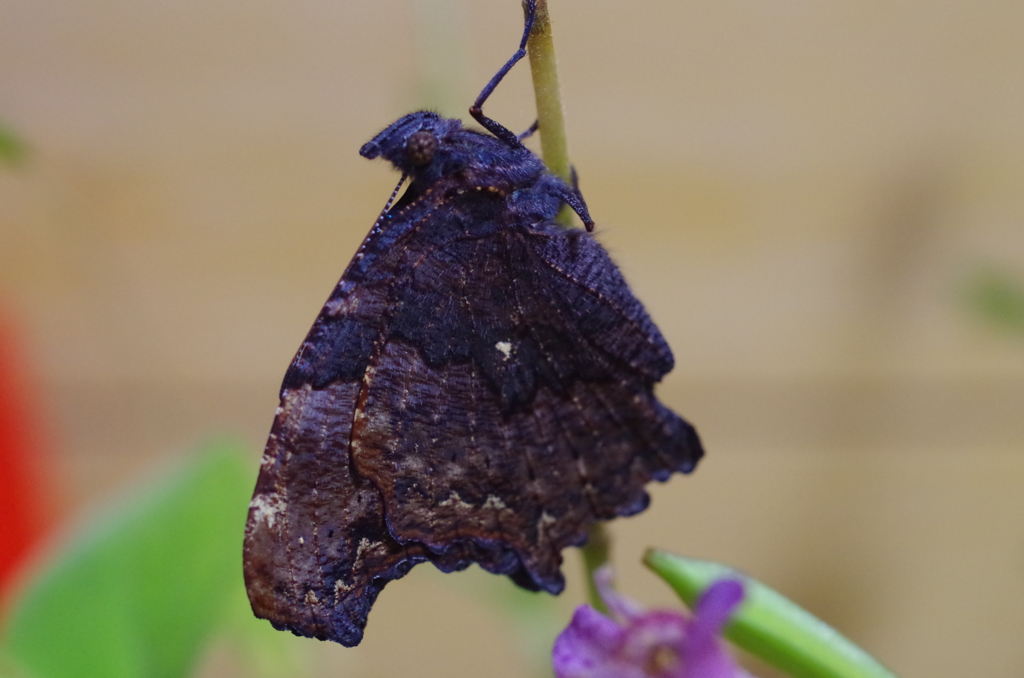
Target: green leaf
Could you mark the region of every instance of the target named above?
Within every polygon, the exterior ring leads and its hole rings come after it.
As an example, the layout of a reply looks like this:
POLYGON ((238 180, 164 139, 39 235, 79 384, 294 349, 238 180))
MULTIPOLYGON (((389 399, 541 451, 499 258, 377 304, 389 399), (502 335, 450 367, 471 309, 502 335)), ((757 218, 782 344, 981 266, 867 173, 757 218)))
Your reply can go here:
POLYGON ((30 674, 11 657, 8 654, 1 646, 0 649, 0 678, 33 678, 30 674))
POLYGON ((15 606, 8 625, 4 644, 11 657, 37 678, 174 678, 187 675, 241 579, 241 541, 252 482, 251 471, 236 447, 219 443, 208 448, 168 479, 152 484, 107 514, 96 519, 35 580, 15 606))
POLYGON ((829 626, 778 593, 753 579, 721 564, 685 558, 651 548, 645 555, 644 563, 667 582, 691 609, 702 592, 715 581, 725 578, 741 579, 745 587, 745 599, 725 630, 724 636, 743 649, 797 678, 896 678, 894 674, 857 646, 829 626))

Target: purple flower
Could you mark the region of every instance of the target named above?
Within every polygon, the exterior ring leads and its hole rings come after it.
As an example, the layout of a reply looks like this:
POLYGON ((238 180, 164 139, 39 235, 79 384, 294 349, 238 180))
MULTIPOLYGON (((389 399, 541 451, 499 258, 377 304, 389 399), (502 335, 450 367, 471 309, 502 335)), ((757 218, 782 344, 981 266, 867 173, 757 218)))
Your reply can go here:
POLYGON ((644 611, 638 604, 616 592, 611 586, 612 572, 606 565, 595 573, 595 581, 612 618, 603 615, 588 605, 579 606, 569 626, 556 639, 553 651, 554 670, 558 678, 751 678, 736 663, 717 636, 744 595, 742 582, 735 580, 721 580, 711 585, 700 598, 692 618, 675 611, 662 610, 644 611))

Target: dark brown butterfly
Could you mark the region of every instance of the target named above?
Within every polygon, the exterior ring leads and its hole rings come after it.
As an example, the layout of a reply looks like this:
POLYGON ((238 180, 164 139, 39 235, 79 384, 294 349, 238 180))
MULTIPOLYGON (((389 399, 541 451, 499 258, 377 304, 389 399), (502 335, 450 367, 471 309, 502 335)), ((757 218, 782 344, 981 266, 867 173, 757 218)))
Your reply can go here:
POLYGON ((480 107, 501 78, 523 56, 535 9, 530 2, 521 48, 488 85, 469 111, 490 133, 464 129, 459 121, 420 111, 397 120, 360 149, 365 158, 385 157, 411 181, 403 196, 378 219, 328 300, 286 374, 248 518, 244 549, 245 581, 254 612, 278 628, 351 646, 359 644, 370 608, 382 587, 425 560, 448 572, 476 563, 531 590, 562 591, 561 550, 584 542, 593 523, 643 511, 649 501, 644 484, 693 469, 703 450, 692 427, 658 402, 652 388, 674 365, 669 347, 602 248, 589 234, 554 224, 562 203, 573 207, 590 230, 592 223, 580 193, 551 174, 516 135, 482 114, 480 107))

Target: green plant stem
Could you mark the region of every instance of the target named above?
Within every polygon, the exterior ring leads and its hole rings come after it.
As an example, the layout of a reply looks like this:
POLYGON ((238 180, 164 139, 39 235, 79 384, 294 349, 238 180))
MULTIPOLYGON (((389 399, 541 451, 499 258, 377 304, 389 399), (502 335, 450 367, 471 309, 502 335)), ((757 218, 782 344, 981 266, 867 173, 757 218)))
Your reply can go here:
MULTIPOLYGON (((535 94, 542 157, 549 170, 564 181, 570 184, 572 171, 567 148, 563 111, 560 94, 550 19, 546 0, 537 0, 535 20, 527 46, 535 94)), ((572 224, 572 211, 564 204, 557 218, 559 223, 568 226, 572 224)))
POLYGON ((601 598, 594 581, 594 572, 609 561, 610 545, 610 539, 607 531, 602 523, 595 523, 590 529, 587 542, 581 549, 584 566, 584 571, 587 583, 588 597, 591 606, 602 612, 607 612, 607 608, 601 598))
MULTIPOLYGON (((550 17, 546 0, 537 0, 535 20, 527 45, 535 96, 542 157, 549 170, 564 181, 571 183, 572 170, 567 148, 563 110, 560 95, 550 17)), ((610 540, 603 524, 597 523, 591 529, 582 551, 589 598, 592 606, 605 612, 605 606, 599 595, 593 580, 593 573, 609 560, 610 540)), ((573 211, 564 204, 556 220, 560 223, 569 227, 573 221, 573 211)))

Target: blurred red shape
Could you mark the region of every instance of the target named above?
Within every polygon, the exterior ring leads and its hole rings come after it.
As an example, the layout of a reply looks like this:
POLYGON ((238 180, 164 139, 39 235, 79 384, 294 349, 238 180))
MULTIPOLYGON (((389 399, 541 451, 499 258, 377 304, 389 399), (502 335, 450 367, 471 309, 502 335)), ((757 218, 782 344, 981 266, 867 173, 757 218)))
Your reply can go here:
POLYGON ((0 600, 5 598, 17 572, 24 563, 33 545, 40 539, 46 526, 45 497, 42 435, 33 405, 35 390, 26 358, 17 339, 14 323, 0 313, 0 600))

